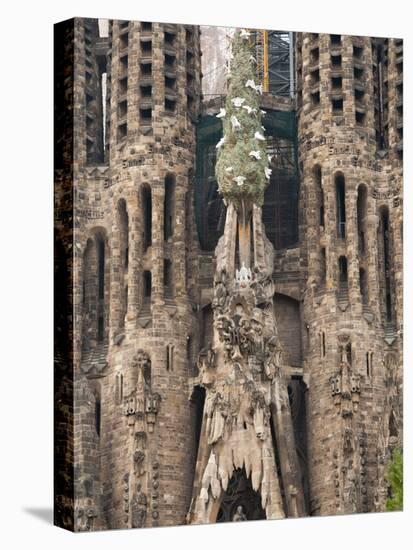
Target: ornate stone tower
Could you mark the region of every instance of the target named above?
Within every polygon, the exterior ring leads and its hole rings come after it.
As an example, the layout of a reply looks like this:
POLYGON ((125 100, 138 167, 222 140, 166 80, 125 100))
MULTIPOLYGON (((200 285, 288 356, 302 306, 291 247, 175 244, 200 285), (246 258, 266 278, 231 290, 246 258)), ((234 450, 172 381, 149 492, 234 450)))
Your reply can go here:
POLYGON ((401 438, 401 403, 397 392, 401 381, 402 297, 400 284, 402 241, 400 221, 401 211, 401 86, 402 60, 401 41, 321 34, 297 34, 296 41, 301 186, 302 226, 302 258, 307 270, 304 303, 304 319, 308 333, 309 348, 305 366, 308 386, 309 469, 310 475, 311 513, 324 515, 381 509, 383 505, 382 462, 390 447, 401 438))
POLYGON ((98 28, 98 20, 75 19, 74 23, 75 43, 74 79, 75 133, 74 143, 75 311, 74 328, 77 347, 75 366, 75 440, 76 523, 79 529, 113 528, 179 524, 185 520, 191 494, 192 428, 187 386, 194 320, 194 277, 196 272, 193 243, 191 179, 193 170, 195 145, 194 123, 199 112, 200 90, 199 32, 198 27, 110 20, 107 31, 98 28))

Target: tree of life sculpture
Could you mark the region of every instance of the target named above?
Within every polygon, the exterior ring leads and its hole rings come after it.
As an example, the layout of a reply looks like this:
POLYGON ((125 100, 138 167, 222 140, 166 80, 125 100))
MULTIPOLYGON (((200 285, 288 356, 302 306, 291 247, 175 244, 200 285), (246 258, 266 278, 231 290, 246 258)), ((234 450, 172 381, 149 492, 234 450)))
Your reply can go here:
POLYGON ((213 307, 213 340, 211 349, 201 351, 198 361, 200 385, 205 387, 206 395, 193 495, 188 520, 193 523, 206 523, 216 521, 221 501, 236 470, 243 469, 260 498, 267 519, 304 515, 304 502, 294 438, 287 388, 273 307, 274 286, 272 280, 274 252, 263 228, 261 208, 265 188, 271 172, 266 152, 258 98, 263 89, 255 81, 254 61, 250 47, 248 31, 237 31, 233 40, 231 68, 226 105, 217 116, 223 119, 224 136, 217 145, 219 152, 216 170, 219 189, 227 205, 225 229, 215 252, 216 262, 213 307), (281 478, 277 471, 276 451, 281 470, 281 478))

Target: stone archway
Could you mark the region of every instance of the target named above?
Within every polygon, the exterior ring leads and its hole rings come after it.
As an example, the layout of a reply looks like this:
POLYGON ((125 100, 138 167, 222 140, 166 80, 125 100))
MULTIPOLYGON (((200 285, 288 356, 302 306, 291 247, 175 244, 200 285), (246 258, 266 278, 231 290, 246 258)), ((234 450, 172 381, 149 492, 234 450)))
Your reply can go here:
POLYGON ((261 496, 259 492, 253 490, 252 486, 251 479, 246 477, 246 473, 244 468, 235 470, 231 479, 228 485, 227 491, 223 493, 219 508, 216 513, 217 513, 215 521, 216 523, 233 521, 234 515, 236 514, 238 506, 242 506, 245 515, 247 520, 255 520, 266 519, 266 514, 261 505, 261 496))

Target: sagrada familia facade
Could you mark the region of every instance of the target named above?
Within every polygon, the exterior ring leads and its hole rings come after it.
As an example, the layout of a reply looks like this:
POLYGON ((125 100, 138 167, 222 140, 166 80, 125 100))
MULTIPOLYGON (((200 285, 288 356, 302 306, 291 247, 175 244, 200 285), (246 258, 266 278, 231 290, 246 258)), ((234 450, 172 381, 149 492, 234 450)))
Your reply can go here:
POLYGON ((79 531, 384 511, 389 491, 384 471, 394 449, 402 447, 403 234, 402 197, 403 105, 403 45, 402 40, 308 33, 273 34, 273 46, 286 47, 284 61, 270 49, 264 61, 264 77, 270 68, 269 85, 260 84, 260 32, 241 30, 234 35, 226 96, 202 96, 201 28, 197 26, 110 20, 107 34, 100 32, 98 20, 75 18, 55 26, 55 523, 79 531))

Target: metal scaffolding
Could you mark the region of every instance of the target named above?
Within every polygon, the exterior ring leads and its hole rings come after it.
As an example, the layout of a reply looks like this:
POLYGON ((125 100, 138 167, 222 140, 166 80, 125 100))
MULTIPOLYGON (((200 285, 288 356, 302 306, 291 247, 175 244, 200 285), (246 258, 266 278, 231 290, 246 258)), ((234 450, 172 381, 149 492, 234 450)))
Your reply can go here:
POLYGON ((294 76, 293 32, 259 30, 253 33, 255 42, 257 65, 257 72, 262 82, 264 91, 269 92, 275 95, 293 97, 295 89, 294 76))

